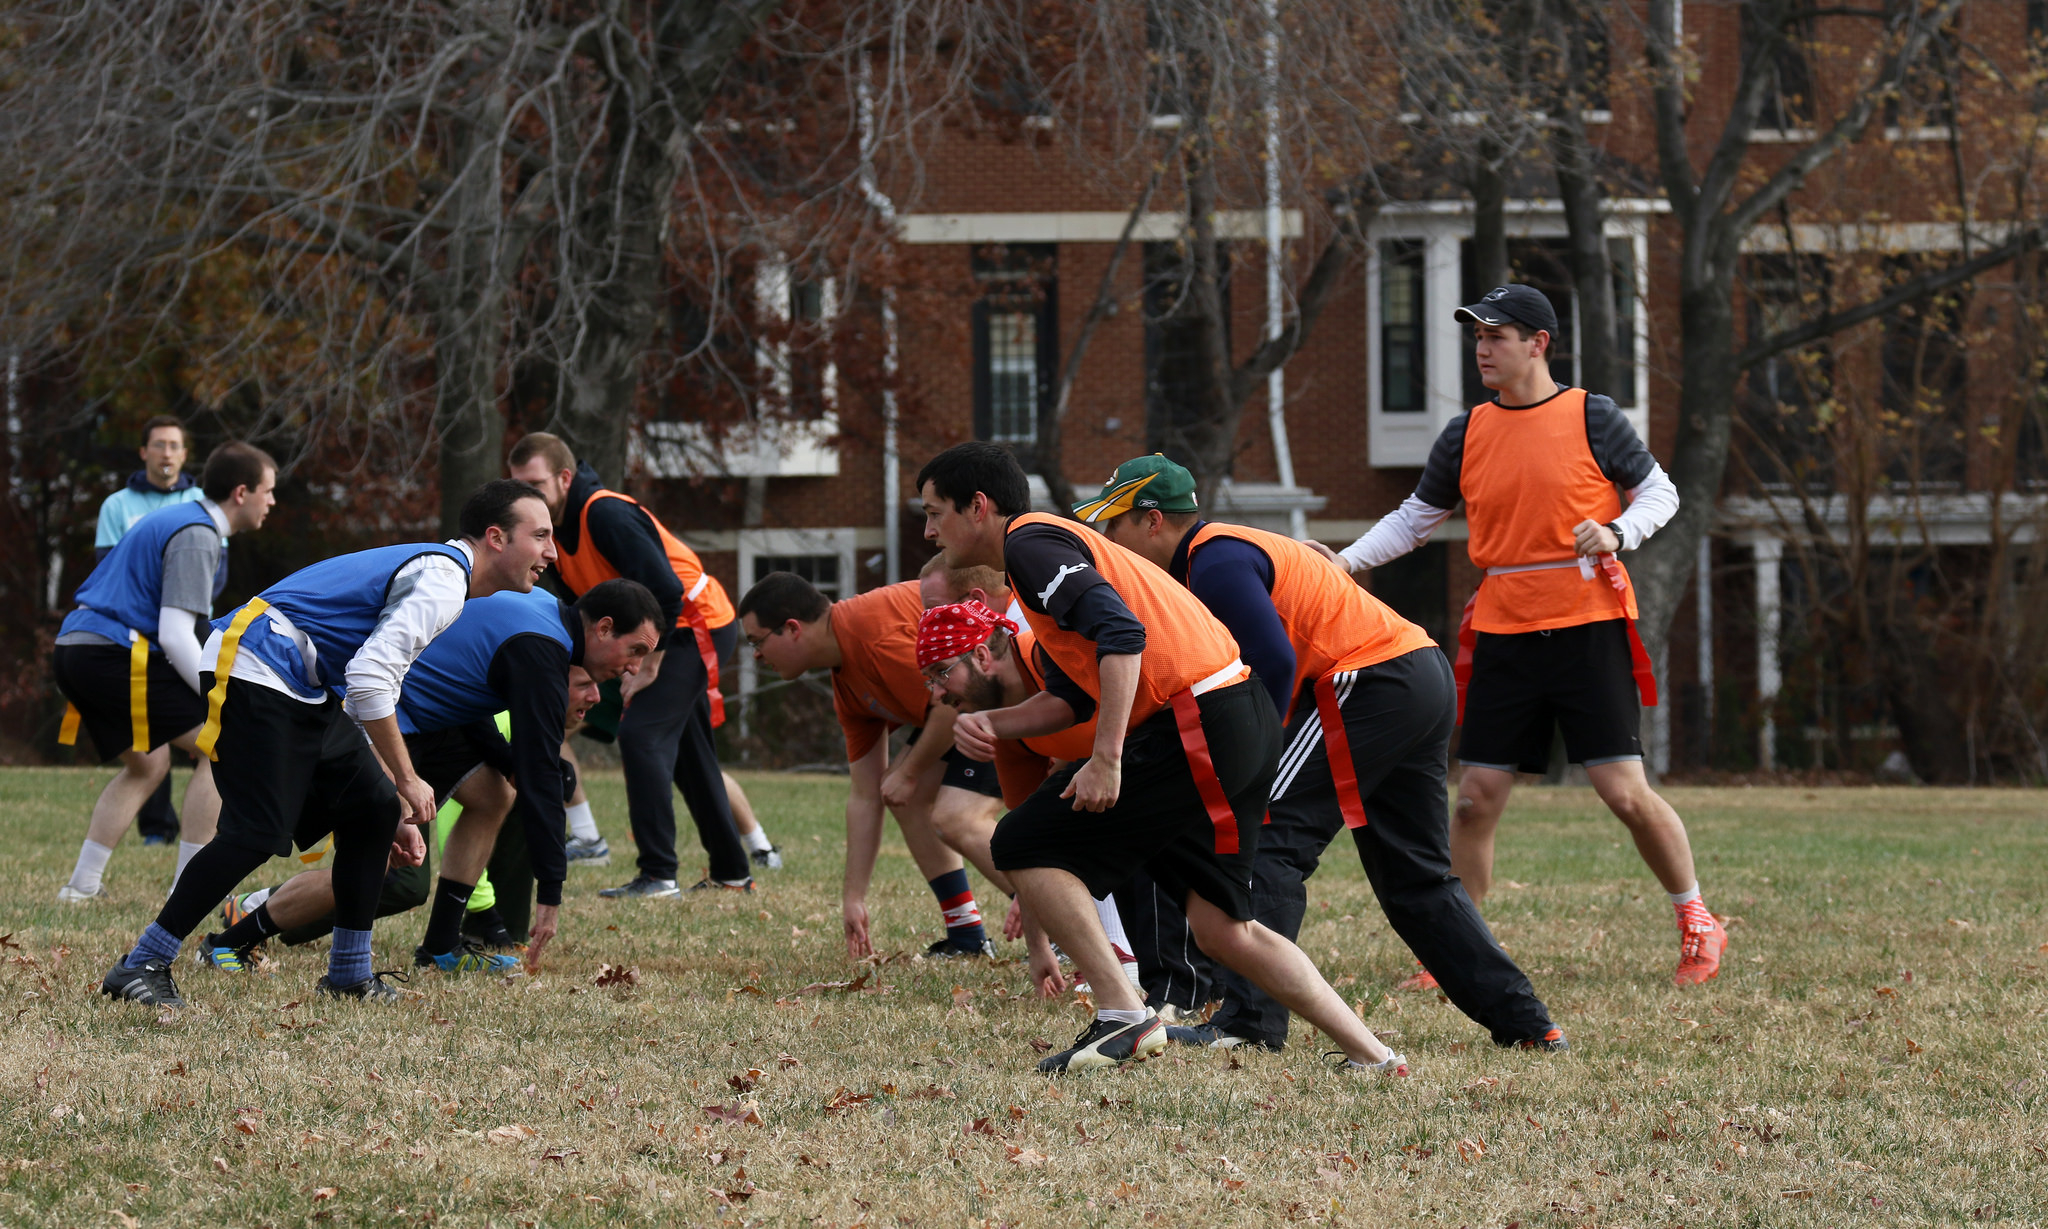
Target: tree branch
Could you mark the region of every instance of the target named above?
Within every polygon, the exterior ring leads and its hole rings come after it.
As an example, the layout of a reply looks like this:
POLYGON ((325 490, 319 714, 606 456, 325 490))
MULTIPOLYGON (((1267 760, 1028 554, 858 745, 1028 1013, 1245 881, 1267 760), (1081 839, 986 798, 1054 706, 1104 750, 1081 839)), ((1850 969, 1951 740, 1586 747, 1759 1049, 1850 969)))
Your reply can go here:
POLYGON ((1737 357, 1737 367, 1745 369, 1786 350, 1795 349, 1888 312, 1904 304, 1972 278, 2018 256, 2048 245, 2048 223, 2038 223, 2013 233, 2006 242, 1973 257, 1916 276, 1900 283, 1880 297, 1862 304, 1825 315, 1803 325, 1777 333, 1749 346, 1737 357))

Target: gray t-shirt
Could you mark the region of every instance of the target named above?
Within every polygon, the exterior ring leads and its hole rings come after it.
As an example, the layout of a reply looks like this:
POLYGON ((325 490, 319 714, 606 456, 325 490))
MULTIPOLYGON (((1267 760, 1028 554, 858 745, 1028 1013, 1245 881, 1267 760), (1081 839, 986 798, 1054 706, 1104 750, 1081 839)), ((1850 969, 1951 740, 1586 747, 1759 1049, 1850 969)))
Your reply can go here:
MULTIPOLYGON (((214 576, 220 564, 222 540, 214 525, 207 523, 190 526, 178 532, 166 543, 160 605, 193 612, 202 620, 210 613, 214 576)), ((58 645, 113 643, 105 637, 93 632, 75 631, 57 638, 58 645)))

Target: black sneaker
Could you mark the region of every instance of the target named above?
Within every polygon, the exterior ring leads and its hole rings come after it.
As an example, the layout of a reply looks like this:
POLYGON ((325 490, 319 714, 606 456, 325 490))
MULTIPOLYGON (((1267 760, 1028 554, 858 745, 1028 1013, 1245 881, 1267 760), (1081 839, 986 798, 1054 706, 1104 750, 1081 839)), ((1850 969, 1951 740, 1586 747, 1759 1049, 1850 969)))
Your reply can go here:
POLYGON ((150 958, 138 967, 127 967, 125 961, 119 962, 103 977, 101 992, 109 997, 160 1007, 181 1008, 188 1005, 180 995, 171 974, 171 962, 158 958, 150 958))
POLYGON ((755 892, 755 882, 751 876, 741 884, 729 884, 707 877, 692 885, 688 890, 693 893, 725 891, 746 894, 755 892))
POLYGON ((521 946, 511 934, 497 908, 493 905, 486 909, 465 914, 461 927, 461 934, 485 948, 500 951, 515 950, 521 946))
POLYGON ((755 866, 764 869, 781 869, 783 865, 782 855, 779 846, 772 845, 764 849, 755 849, 750 851, 750 859, 755 866))
POLYGON ((680 894, 675 879, 655 879, 643 874, 626 884, 616 887, 599 890, 598 896, 608 898, 628 898, 651 899, 673 897, 680 894))
POLYGON ((1082 1031, 1070 1048, 1041 1060, 1036 1068, 1041 1072, 1054 1074, 1090 1070, 1143 1061, 1163 1053, 1167 1046, 1165 1026, 1152 1011, 1148 1010, 1144 1019, 1136 1023, 1128 1024, 1098 1018, 1082 1031))
POLYGON ((1280 1052, 1282 1045, 1230 1033, 1216 1024, 1204 1022, 1190 1025, 1169 1025, 1166 1030, 1167 1039, 1175 1044, 1223 1050, 1244 1047, 1280 1052))
POLYGON ((985 938, 978 947, 956 945, 950 938, 943 938, 930 945, 924 953, 924 958, 932 960, 950 960, 980 958, 997 959, 999 954, 992 940, 985 938))
POLYGON ((406 980, 404 975, 394 970, 376 972, 359 983, 337 987, 326 974, 318 980, 314 989, 316 995, 337 999, 350 999, 378 1003, 391 1003, 399 1001, 403 996, 402 992, 384 979, 395 978, 401 981, 406 980))

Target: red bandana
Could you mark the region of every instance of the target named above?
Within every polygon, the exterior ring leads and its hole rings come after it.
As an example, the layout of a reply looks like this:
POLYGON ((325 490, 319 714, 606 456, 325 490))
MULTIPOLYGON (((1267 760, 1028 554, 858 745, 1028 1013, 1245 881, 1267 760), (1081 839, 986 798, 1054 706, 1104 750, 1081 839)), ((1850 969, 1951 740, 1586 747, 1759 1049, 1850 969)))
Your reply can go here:
POLYGON ((916 643, 917 666, 922 670, 935 663, 954 659, 987 642, 994 628, 999 627, 1014 636, 1018 631, 1017 625, 979 601, 970 601, 937 607, 925 612, 920 622, 916 643))

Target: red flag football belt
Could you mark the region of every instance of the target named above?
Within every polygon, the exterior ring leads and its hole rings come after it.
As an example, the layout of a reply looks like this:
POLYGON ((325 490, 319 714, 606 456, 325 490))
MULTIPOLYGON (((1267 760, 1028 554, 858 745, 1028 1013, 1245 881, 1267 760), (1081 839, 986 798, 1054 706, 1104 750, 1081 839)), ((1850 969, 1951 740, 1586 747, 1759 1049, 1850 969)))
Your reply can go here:
POLYGON ((1235 817, 1216 772, 1202 725, 1197 700, 1200 695, 1219 687, 1241 682, 1250 675, 1247 669, 1239 658, 1225 667, 1176 694, 1170 700, 1185 755, 1215 834, 1215 853, 1234 854, 1239 850, 1235 817))
POLYGON ((1314 692, 1317 712, 1323 733, 1329 769, 1346 827, 1352 829, 1364 828, 1368 823, 1340 706, 1335 693, 1335 675, 1327 675, 1315 681, 1314 692))
MULTIPOLYGON (((1641 702, 1646 706, 1656 706, 1660 700, 1652 664, 1638 633, 1635 620, 1626 616, 1627 581, 1614 555, 1609 553, 1595 556, 1599 571, 1606 577, 1623 612, 1630 646, 1633 674, 1641 702)), ((1458 649, 1454 665, 1457 694, 1458 722, 1462 724, 1476 641, 1473 620, 1478 594, 1476 590, 1463 609, 1457 637, 1458 649)), ((1580 559, 1488 569, 1488 575, 1579 566, 1583 572, 1588 569, 1580 559)))
POLYGON ((720 685, 718 654, 705 617, 695 600, 708 584, 710 578, 708 572, 701 575, 695 586, 685 596, 685 618, 692 631, 707 674, 707 691, 710 707, 710 719, 713 729, 721 726, 726 718, 720 685))

